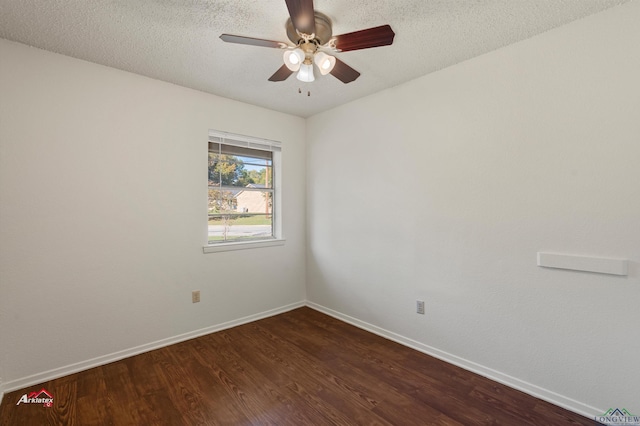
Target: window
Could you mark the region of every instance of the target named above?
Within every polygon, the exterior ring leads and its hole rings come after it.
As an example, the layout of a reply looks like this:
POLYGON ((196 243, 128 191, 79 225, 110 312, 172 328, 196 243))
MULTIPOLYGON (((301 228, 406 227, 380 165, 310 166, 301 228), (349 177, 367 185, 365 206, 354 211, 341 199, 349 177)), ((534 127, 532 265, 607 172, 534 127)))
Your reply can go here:
POLYGON ((209 131, 208 150, 208 245, 212 246, 221 244, 267 240, 275 240, 279 235, 278 208, 279 204, 278 177, 280 157, 280 143, 272 141, 215 131, 209 131))

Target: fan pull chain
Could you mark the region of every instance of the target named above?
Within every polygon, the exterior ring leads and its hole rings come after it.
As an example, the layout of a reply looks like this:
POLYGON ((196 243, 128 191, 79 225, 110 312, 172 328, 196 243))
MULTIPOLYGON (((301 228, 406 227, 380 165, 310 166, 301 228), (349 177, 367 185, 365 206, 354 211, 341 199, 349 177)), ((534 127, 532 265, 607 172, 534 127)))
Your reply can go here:
MULTIPOLYGON (((310 91, 307 91, 307 96, 310 97, 311 95, 310 91)), ((299 95, 300 94, 302 93, 301 88, 299 88, 298 91, 299 95)))

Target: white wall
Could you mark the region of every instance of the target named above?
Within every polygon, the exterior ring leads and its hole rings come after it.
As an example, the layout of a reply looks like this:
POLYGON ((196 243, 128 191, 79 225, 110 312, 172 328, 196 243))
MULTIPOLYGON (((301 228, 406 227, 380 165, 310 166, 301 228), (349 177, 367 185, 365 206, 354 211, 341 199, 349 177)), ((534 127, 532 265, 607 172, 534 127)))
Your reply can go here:
POLYGON ((632 412, 640 412, 640 367, 640 112, 640 2, 632 2, 511 46, 310 118, 307 123, 308 217, 307 290, 309 300, 328 311, 588 415, 601 414, 609 407, 626 407, 632 412), (538 250, 632 259, 628 277, 539 268, 535 263, 538 250), (426 300, 426 316, 415 314, 415 300, 426 300))
POLYGON ((66 367, 121 351, 299 303, 305 300, 305 132, 305 120, 2 40, 0 40, 0 271, 0 386, 7 390, 46 376, 46 372, 60 373, 66 367), (207 133, 209 128, 283 141, 283 187, 284 246, 203 255, 202 248, 206 241, 207 175, 207 133), (191 290, 201 290, 201 303, 191 304, 191 290))

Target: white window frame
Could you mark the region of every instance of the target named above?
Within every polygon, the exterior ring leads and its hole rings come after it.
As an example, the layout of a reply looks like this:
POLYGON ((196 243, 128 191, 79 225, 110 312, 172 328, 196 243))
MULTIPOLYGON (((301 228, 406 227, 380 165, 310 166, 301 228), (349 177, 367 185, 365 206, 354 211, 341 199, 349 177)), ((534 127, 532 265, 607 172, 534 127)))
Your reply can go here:
MULTIPOLYGON (((282 190, 281 179, 282 149, 281 142, 260 138, 214 130, 209 130, 207 142, 211 142, 235 146, 272 152, 273 157, 272 161, 273 181, 273 200, 272 213, 273 235, 267 238, 244 241, 220 242, 210 244, 208 240, 208 227, 205 235, 205 244, 203 247, 203 253, 210 253, 275 246, 284 245, 285 240, 282 235, 282 190)), ((207 218, 206 222, 208 225, 208 211, 207 218)))

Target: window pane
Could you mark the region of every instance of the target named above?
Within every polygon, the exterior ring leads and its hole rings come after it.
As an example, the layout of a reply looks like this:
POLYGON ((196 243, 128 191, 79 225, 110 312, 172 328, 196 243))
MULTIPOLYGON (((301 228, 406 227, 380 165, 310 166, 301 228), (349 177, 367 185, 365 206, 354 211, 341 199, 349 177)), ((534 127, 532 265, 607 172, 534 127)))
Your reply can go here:
POLYGON ((229 191, 213 189, 209 189, 209 201, 208 210, 209 214, 235 213, 237 209, 237 203, 234 191, 229 191))
POLYGON ((234 156, 233 158, 237 159, 237 160, 242 162, 245 166, 248 165, 252 165, 259 166, 263 167, 270 166, 272 162, 271 159, 263 158, 259 158, 244 156, 234 156))
POLYGON ((235 194, 235 204, 238 213, 257 213, 270 215, 272 212, 272 193, 263 191, 255 191, 243 190, 235 194))
POLYGON ((213 243, 227 241, 236 241, 268 238, 273 236, 273 223, 271 214, 213 214, 209 215, 208 230, 208 239, 209 243, 213 243))
POLYGON ((260 188, 273 188, 273 168, 271 159, 259 158, 244 156, 233 156, 209 152, 209 186, 223 186, 246 187, 249 185, 259 185, 260 188))

